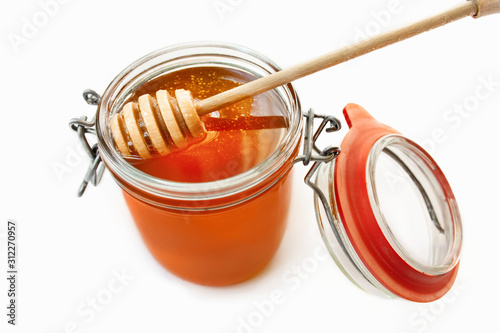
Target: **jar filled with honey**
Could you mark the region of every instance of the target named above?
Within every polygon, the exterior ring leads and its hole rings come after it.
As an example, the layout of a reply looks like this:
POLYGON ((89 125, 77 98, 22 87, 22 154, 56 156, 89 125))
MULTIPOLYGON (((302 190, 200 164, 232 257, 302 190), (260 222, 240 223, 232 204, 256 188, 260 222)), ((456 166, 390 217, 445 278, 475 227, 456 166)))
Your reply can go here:
MULTIPOLYGON (((286 225, 291 188, 290 169, 298 153, 302 126, 302 115, 297 94, 290 84, 232 105, 202 118, 207 130, 206 135, 185 147, 174 150, 164 156, 153 156, 147 159, 135 158, 133 150, 130 157, 124 158, 113 143, 109 127, 110 118, 129 101, 136 101, 140 96, 164 89, 171 91, 182 88, 190 91, 195 99, 202 99, 279 70, 278 66, 263 56, 239 46, 198 43, 165 48, 142 58, 123 71, 110 85, 100 100, 97 118, 97 129, 100 155, 106 166, 122 189, 128 207, 147 247, 159 263, 171 272, 184 279, 200 284, 217 286, 238 283, 255 275, 271 260, 281 241, 286 225), (267 121, 249 123, 248 119, 267 121)), ((145 142, 150 145, 146 135, 145 142)))

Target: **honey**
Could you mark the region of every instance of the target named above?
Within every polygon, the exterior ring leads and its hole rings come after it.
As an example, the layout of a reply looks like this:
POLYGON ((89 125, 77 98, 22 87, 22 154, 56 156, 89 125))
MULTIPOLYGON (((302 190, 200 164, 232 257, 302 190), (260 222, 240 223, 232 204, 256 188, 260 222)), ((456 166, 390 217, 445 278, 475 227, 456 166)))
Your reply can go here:
MULTIPOLYGON (((274 151, 286 132, 286 122, 282 112, 270 94, 261 94, 224 108, 214 113, 201 117, 208 132, 206 136, 201 140, 190 139, 191 143, 186 149, 176 149, 165 156, 157 155, 150 159, 128 159, 128 161, 138 169, 155 177, 178 182, 209 182, 223 179, 243 173, 261 162, 274 151)), ((167 90, 173 96, 176 89, 190 90, 195 100, 201 100, 250 81, 254 78, 246 73, 222 67, 194 67, 180 70, 163 75, 144 84, 129 97, 128 101, 136 101, 141 95, 146 94, 154 95, 157 90, 167 90)))

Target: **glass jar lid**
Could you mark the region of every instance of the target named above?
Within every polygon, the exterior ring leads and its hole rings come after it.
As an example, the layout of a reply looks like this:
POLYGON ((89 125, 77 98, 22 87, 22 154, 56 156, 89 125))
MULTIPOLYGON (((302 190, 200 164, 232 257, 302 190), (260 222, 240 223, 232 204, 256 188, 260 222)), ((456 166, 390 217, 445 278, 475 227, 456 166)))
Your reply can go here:
POLYGON ((321 232, 329 250, 337 263, 348 277, 363 289, 420 302, 434 301, 444 295, 451 287, 457 275, 462 237, 461 222, 457 204, 450 186, 440 168, 425 150, 390 127, 378 122, 364 108, 350 103, 343 111, 350 129, 340 146, 342 151, 335 161, 319 168, 315 184, 325 195, 323 205, 319 204, 317 194, 315 207, 321 232), (325 214, 325 208, 331 209, 332 214, 325 214))

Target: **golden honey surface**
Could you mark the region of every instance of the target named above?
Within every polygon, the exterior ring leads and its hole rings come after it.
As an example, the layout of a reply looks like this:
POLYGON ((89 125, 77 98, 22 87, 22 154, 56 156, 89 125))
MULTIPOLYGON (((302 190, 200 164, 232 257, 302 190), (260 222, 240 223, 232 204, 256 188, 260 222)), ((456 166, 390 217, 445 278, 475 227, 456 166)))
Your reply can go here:
MULTIPOLYGON (((283 107, 272 93, 265 93, 242 101, 202 117, 208 134, 201 139, 190 139, 187 147, 180 149, 175 148, 168 154, 164 156, 157 154, 150 159, 128 158, 127 160, 138 169, 153 176, 173 181, 184 182, 207 182, 227 178, 249 170, 267 158, 278 146, 286 131, 286 122, 284 116, 283 107)), ((193 67, 178 70, 158 77, 144 84, 135 91, 126 102, 137 101, 144 93, 154 96, 157 90, 167 90, 173 97, 177 89, 189 90, 195 100, 201 100, 255 79, 251 74, 222 67, 193 67)), ((145 138, 146 144, 151 145, 151 141, 146 132, 145 138)), ((189 138, 188 132, 184 129, 183 134, 189 138)), ((144 128, 144 124, 139 121, 139 126, 144 128)))

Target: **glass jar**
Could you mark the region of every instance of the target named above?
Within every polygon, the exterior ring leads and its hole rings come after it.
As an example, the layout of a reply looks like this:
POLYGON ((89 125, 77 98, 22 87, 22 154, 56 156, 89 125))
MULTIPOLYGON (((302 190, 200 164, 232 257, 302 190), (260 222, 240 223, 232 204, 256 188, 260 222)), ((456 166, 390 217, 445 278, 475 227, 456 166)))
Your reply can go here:
POLYGON ((281 241, 286 225, 292 184, 290 174, 291 167, 298 153, 302 129, 302 116, 298 97, 291 83, 271 91, 276 108, 281 109, 288 124, 285 134, 274 151, 261 163, 247 171, 232 177, 216 181, 200 183, 180 183, 157 178, 140 171, 124 160, 115 147, 109 128, 110 117, 120 110, 127 99, 142 84, 169 72, 192 67, 221 67, 246 73, 256 78, 268 75, 279 70, 278 66, 263 56, 243 47, 229 44, 197 43, 179 45, 162 49, 139 59, 119 74, 106 90, 99 103, 96 128, 100 156, 113 177, 122 189, 128 207, 147 247, 158 262, 171 272, 184 279, 200 284, 217 286, 233 284, 246 280, 259 272, 271 260, 281 241))

